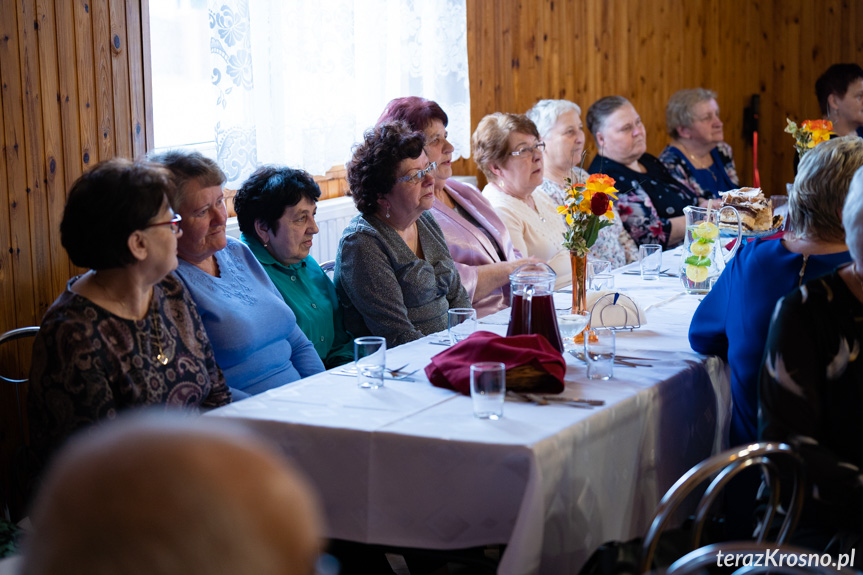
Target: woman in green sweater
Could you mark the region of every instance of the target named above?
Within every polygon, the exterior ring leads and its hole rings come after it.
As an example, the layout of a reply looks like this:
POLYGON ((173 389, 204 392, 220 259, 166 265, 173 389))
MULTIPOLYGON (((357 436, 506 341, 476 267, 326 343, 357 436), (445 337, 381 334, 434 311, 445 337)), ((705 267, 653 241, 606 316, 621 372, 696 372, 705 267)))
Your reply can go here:
POLYGON ((332 282, 309 253, 318 230, 315 220, 316 202, 320 195, 320 189, 309 174, 302 170, 275 166, 262 166, 255 171, 241 187, 234 200, 242 240, 251 250, 295 314, 300 328, 310 340, 327 368, 335 367, 353 360, 352 337, 344 328, 342 313, 332 282))

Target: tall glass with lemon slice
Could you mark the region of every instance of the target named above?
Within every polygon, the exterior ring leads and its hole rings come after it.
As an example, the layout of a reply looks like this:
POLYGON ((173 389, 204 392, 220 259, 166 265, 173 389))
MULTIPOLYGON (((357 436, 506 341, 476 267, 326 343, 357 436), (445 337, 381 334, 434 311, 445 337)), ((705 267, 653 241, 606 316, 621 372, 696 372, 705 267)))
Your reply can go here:
MULTIPOLYGON (((686 230, 679 274, 686 293, 707 293, 712 285, 712 279, 718 277, 729 260, 733 257, 741 242, 742 229, 739 215, 734 207, 726 206, 719 210, 690 206, 683 209, 686 220, 686 230), (737 239, 720 238, 719 229, 720 213, 730 209, 733 214, 730 219, 737 219, 737 239)), ((726 222, 730 218, 726 214, 726 222)))

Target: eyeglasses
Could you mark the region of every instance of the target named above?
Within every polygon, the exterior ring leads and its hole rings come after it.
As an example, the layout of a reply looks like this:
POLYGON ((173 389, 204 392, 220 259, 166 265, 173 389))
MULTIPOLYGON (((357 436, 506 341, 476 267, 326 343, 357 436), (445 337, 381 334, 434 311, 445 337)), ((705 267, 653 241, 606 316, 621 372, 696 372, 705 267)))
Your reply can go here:
POLYGON ((172 219, 168 221, 151 223, 145 226, 145 228, 156 227, 154 226, 170 225, 172 233, 177 234, 180 228, 179 224, 182 219, 181 214, 175 214, 172 219))
POLYGON ((511 152, 511 155, 517 157, 528 157, 528 155, 532 155, 534 151, 543 151, 547 145, 544 142, 540 141, 535 144, 536 145, 522 147, 515 151, 511 152))
POLYGON ((425 175, 431 173, 433 176, 436 172, 437 164, 436 162, 430 162, 425 169, 419 170, 411 174, 398 178, 397 177, 397 182, 415 182, 419 183, 424 179, 425 175))

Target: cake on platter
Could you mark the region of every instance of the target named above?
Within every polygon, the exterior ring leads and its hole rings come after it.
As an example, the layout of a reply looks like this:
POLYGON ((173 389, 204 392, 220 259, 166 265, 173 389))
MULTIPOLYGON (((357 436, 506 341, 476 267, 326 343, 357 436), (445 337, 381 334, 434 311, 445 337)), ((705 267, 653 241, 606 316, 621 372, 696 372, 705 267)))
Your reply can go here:
MULTIPOLYGON (((721 207, 730 206, 736 209, 740 216, 743 231, 754 232, 766 231, 780 228, 783 220, 781 215, 774 216, 771 202, 764 195, 760 188, 741 188, 720 193, 722 200, 721 207)), ((726 211, 721 214, 720 228, 737 228, 737 222, 730 212, 726 211)))

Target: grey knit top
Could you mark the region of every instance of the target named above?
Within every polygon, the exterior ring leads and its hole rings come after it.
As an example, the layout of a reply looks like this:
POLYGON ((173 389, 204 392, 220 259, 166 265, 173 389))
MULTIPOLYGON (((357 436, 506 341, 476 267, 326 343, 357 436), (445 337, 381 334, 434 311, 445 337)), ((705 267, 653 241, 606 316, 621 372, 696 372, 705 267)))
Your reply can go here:
POLYGON ((394 229, 373 215, 357 215, 343 231, 335 264, 335 286, 340 301, 344 308, 345 328, 355 336, 374 335, 386 337, 388 348, 447 329, 447 309, 458 307, 471 307, 470 299, 461 282, 441 229, 429 211, 420 216, 417 222, 417 230, 424 258, 419 260, 394 229))

